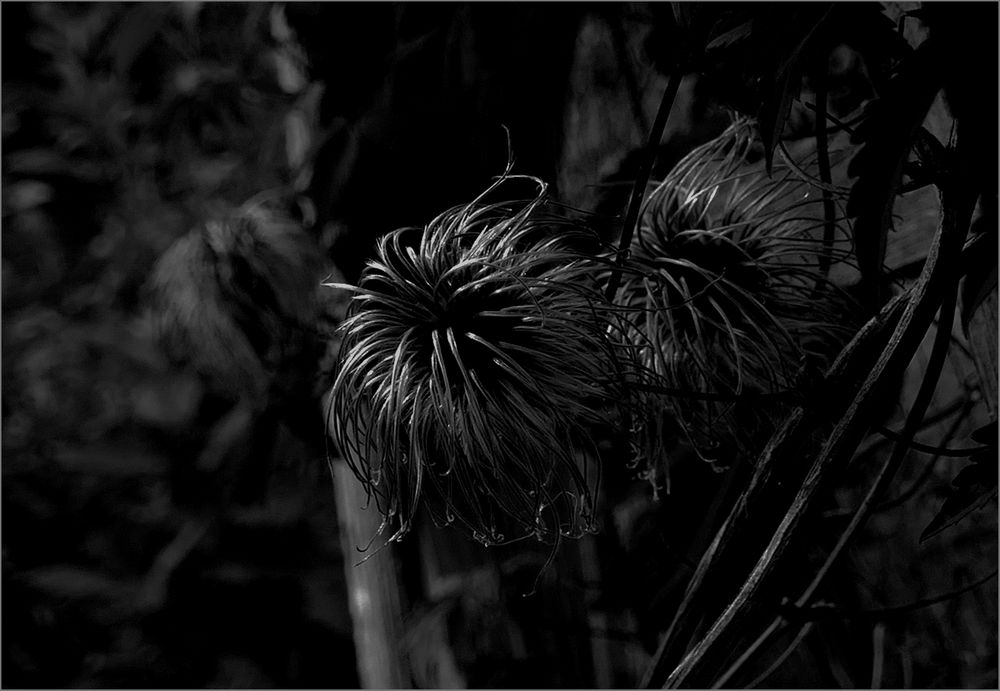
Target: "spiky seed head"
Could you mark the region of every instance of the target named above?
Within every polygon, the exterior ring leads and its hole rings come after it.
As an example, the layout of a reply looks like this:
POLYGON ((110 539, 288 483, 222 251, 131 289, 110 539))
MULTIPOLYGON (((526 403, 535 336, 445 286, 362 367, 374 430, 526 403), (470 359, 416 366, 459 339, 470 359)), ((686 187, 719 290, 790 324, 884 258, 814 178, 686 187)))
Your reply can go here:
POLYGON ((330 397, 331 432, 341 452, 394 529, 389 540, 405 535, 421 502, 440 523, 453 523, 487 545, 533 536, 544 539, 592 530, 598 473, 584 458, 592 451, 591 428, 615 418, 620 400, 617 356, 606 337, 608 309, 600 291, 601 260, 572 249, 572 237, 581 231, 546 204, 544 184, 537 197, 522 203, 486 203, 486 198, 503 180, 470 204, 447 211, 422 229, 400 230, 382 238, 357 287, 344 325, 339 373, 330 397))
POLYGON ((844 322, 847 298, 825 278, 820 257, 826 252, 833 262, 848 261, 850 243, 842 196, 835 191, 828 196, 836 212, 831 225, 825 221, 823 193, 807 177, 813 162, 805 159, 794 167, 776 164, 770 176, 765 172, 751 123, 739 120, 716 139, 690 152, 649 196, 631 247, 629 266, 615 300, 629 320, 628 337, 636 347, 647 383, 720 398, 714 401, 682 396, 646 396, 646 414, 638 420, 639 445, 653 467, 662 459, 664 435, 679 431, 707 460, 718 460, 732 451, 753 449, 755 439, 770 429, 772 415, 779 412, 762 400, 737 404, 738 397, 793 390, 805 370, 821 366, 836 353, 849 333, 844 322), (822 241, 825 228, 835 231, 830 245, 822 241))

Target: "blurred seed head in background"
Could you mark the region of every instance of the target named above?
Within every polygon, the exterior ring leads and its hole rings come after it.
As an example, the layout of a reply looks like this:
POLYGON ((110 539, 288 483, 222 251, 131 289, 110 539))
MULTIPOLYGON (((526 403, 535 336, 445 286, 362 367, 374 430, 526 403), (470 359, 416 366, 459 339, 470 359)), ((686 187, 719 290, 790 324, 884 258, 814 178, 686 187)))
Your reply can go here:
POLYGON ((321 257, 317 245, 299 223, 278 210, 253 202, 213 220, 208 221, 177 240, 160 258, 154 268, 149 283, 155 331, 173 359, 187 362, 204 375, 215 392, 233 400, 261 400, 271 385, 282 385, 277 375, 287 368, 287 361, 303 353, 318 318, 317 288, 321 277, 321 257))

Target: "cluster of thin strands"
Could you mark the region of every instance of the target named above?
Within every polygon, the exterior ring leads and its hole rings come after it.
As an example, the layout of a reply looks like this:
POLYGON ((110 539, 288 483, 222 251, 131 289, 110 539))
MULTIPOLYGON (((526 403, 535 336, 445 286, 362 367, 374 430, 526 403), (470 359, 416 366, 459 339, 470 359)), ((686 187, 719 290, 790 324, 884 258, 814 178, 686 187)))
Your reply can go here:
POLYGON ((225 216, 202 224, 177 240, 157 261, 149 281, 154 331, 172 356, 189 362, 206 376, 219 392, 232 398, 260 398, 265 394, 271 375, 293 347, 293 341, 309 327, 315 315, 318 254, 307 233, 283 213, 253 200, 225 216))
POLYGON ((343 331, 341 367, 330 398, 331 431, 341 453, 385 517, 383 528, 395 528, 388 541, 398 540, 408 531, 421 501, 439 524, 454 524, 484 544, 499 544, 533 536, 543 541, 592 532, 599 474, 591 461, 597 452, 591 434, 596 425, 619 425, 617 402, 624 400, 617 356, 607 337, 610 314, 598 281, 607 261, 571 249, 570 238, 578 231, 572 222, 553 213, 544 201, 545 184, 529 177, 541 190, 533 201, 487 204, 484 197, 511 176, 505 176, 472 203, 443 213, 423 229, 401 230, 382 238, 356 289, 343 331))
POLYGON ((649 197, 641 216, 622 284, 615 299, 629 323, 628 336, 641 362, 646 393, 646 414, 637 420, 637 445, 651 475, 661 470, 670 435, 679 431, 705 460, 715 461, 734 452, 751 450, 760 433, 767 433, 777 411, 770 402, 794 390, 805 374, 822 366, 836 354, 850 331, 844 326, 847 298, 826 277, 821 256, 834 263, 850 261, 850 237, 843 210, 844 195, 830 185, 825 188, 835 216, 824 213, 823 191, 814 183, 815 161, 810 158, 775 166, 771 175, 766 174, 751 124, 740 120, 714 140, 690 152, 649 197), (693 394, 676 396, 655 393, 656 388, 682 390, 693 394))

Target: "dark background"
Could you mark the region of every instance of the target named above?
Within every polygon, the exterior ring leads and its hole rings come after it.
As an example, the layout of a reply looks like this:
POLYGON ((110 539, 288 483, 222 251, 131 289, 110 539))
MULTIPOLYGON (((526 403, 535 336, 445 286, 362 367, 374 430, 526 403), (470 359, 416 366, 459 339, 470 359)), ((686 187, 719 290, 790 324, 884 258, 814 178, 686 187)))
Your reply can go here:
MULTIPOLYGON (((556 198, 598 214, 593 222, 612 233, 618 226, 640 150, 664 87, 666 9, 630 4, 4 3, 2 7, 3 265, 3 685, 9 687, 353 687, 359 684, 344 572, 358 555, 343 553, 324 440, 321 399, 331 377, 343 297, 318 285, 322 278, 356 281, 377 236, 403 225, 421 225, 446 208, 470 200, 504 170, 510 141, 516 171, 543 178, 556 198), (237 279, 216 291, 225 256, 175 251, 184 238, 200 238, 204 223, 265 192, 301 225, 310 256, 301 279, 315 288, 314 327, 299 339, 295 356, 266 364, 261 397, 248 400, 219 385, 226 365, 199 356, 197 332, 176 348, 156 336, 171 330, 157 276, 196 287, 183 305, 218 306, 220 325, 207 325, 203 341, 254 317, 227 311, 264 302, 237 279)), ((691 489, 658 504, 626 471, 607 479, 614 490, 606 533, 569 550, 548 576, 541 599, 523 599, 545 555, 530 547, 487 553, 458 536, 414 539, 400 550, 408 592, 409 657, 423 687, 459 678, 470 686, 635 686, 698 555, 694 545, 718 478, 695 462, 679 472, 691 489), (452 545, 447 555, 468 578, 459 595, 435 596, 420 551, 436 539, 452 545), (454 677, 431 662, 445 658, 461 672, 454 677)), ((869 685, 877 645, 886 645, 885 685, 995 687, 996 683, 996 580, 987 587, 882 627, 851 621, 827 622, 769 683, 791 686, 869 685)), ((826 595, 859 609, 893 605, 964 586, 996 562, 996 508, 991 504, 961 529, 918 543, 958 465, 909 466, 902 481, 922 480, 914 503, 872 521, 826 595)), ((727 83, 717 77, 686 78, 657 154, 654 177, 725 127, 727 83)), ((986 420, 968 359, 953 359, 926 438, 963 439, 986 420)), ((855 464, 815 528, 817 550, 835 539, 842 513, 864 490, 865 466, 855 464)), ((854 53, 844 46, 832 100, 847 113, 873 94, 854 53)), ((935 210, 917 199, 890 254, 902 265, 915 260, 907 248, 933 230, 935 210)))

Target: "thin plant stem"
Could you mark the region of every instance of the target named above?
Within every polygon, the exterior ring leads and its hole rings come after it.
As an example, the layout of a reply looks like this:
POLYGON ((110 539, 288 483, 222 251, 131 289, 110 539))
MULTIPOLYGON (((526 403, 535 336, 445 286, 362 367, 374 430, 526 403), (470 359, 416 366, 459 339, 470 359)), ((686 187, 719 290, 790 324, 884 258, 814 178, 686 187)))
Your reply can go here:
POLYGON ((830 271, 836 228, 836 210, 829 187, 832 182, 826 123, 827 88, 825 75, 820 75, 816 91, 816 127, 817 167, 823 186, 821 190, 824 219, 823 242, 824 251, 819 255, 818 264, 819 274, 813 293, 814 299, 821 293, 830 271))
MULTIPOLYGON (((694 683, 698 675, 711 673, 710 656, 720 654, 725 642, 734 638, 734 627, 748 616, 748 608, 787 547, 799 523, 831 468, 843 463, 845 457, 856 449, 867 426, 866 417, 878 399, 879 385, 889 378, 902 375, 939 309, 955 290, 961 273, 958 262, 968 229, 976 197, 969 192, 968 180, 971 175, 970 155, 964 151, 967 146, 960 137, 956 153, 956 174, 943 189, 941 222, 921 274, 888 342, 860 385, 801 482, 789 508, 739 591, 708 631, 680 661, 664 682, 667 687, 678 687, 694 683)), ((804 411, 797 409, 772 441, 796 437, 788 433, 804 420, 804 411)), ((654 679, 663 666, 668 646, 662 645, 647 674, 647 684, 654 679)), ((718 558, 714 551, 702 560, 696 575, 718 558)), ((730 525, 726 525, 715 540, 721 542, 730 525)), ((759 465, 768 465, 766 452, 759 465)), ((691 598, 688 592, 682 606, 691 598)), ((753 493, 753 481, 747 491, 753 493)))
MULTIPOLYGON (((918 478, 914 480, 910 487, 900 492, 898 496, 884 502, 877 507, 875 511, 882 511, 900 505, 913 496, 928 479, 936 466, 942 454, 934 454, 923 470, 918 478)), ((975 404, 969 400, 963 408, 963 414, 954 420, 944 438, 942 443, 948 443, 953 437, 975 404)))
MULTIPOLYGON (((961 413, 963 417, 958 419, 955 423, 960 423, 964 416, 968 414, 975 405, 964 395, 958 397, 947 405, 940 408, 938 412, 924 420, 921 429, 928 429, 957 413, 961 413)), ((858 449, 855 455, 855 459, 863 458, 882 446, 892 443, 892 439, 882 435, 872 435, 867 443, 858 449)))
POLYGON ((986 575, 966 585, 939 595, 920 599, 906 604, 889 607, 852 611, 829 605, 815 605, 801 612, 801 616, 813 621, 830 618, 871 619, 884 619, 905 614, 953 599, 979 587, 997 577, 1000 570, 995 569, 986 575))
POLYGON ((957 302, 958 282, 954 281, 947 289, 941 309, 941 317, 923 379, 905 424, 903 432, 892 453, 879 470, 874 483, 864 498, 833 549, 797 603, 798 608, 805 606, 859 527, 863 524, 875 502, 888 486, 906 455, 910 441, 919 427, 930 404, 946 359, 950 340, 950 332, 957 302))
MULTIPOLYGON (((671 667, 690 652, 695 643, 694 634, 704 623, 706 615, 696 616, 708 586, 731 547, 741 541, 738 536, 745 523, 744 517, 757 495, 767 492, 769 479, 773 474, 771 468, 785 449, 795 446, 809 418, 806 409, 799 407, 792 412, 761 453, 750 483, 733 505, 728 515, 703 554, 667 630, 642 680, 642 688, 659 688, 668 679, 671 667)), ((853 355, 877 348, 881 351, 889 332, 896 329, 908 302, 901 295, 885 307, 880 315, 872 319, 861 328, 826 375, 830 380, 846 377, 853 355)))
POLYGON ((809 622, 803 626, 791 642, 785 649, 771 664, 767 669, 747 684, 745 688, 750 689, 755 688, 762 683, 776 671, 798 647, 805 638, 811 631, 814 626, 814 622, 809 622))
POLYGON ((779 142, 776 150, 782 160, 796 176, 812 186, 824 191, 842 196, 846 191, 829 182, 825 182, 821 179, 812 176, 797 163, 784 142, 779 142))
POLYGON ((772 635, 785 627, 785 621, 781 618, 776 618, 741 654, 733 664, 713 683, 712 688, 715 689, 722 688, 729 680, 753 655, 762 646, 770 639, 772 635))
MULTIPOLYGON (((752 479, 732 508, 729 514, 700 560, 698 567, 688 584, 683 598, 643 679, 642 688, 660 687, 670 680, 671 667, 678 664, 678 657, 683 662, 695 644, 693 638, 700 625, 695 619, 696 606, 703 601, 705 591, 732 547, 740 542, 741 528, 745 526, 745 517, 759 496, 767 493, 774 473, 773 467, 788 450, 796 447, 811 418, 805 408, 799 407, 792 412, 761 453, 752 479), (686 640, 690 642, 686 649, 680 648, 686 640)), ((914 296, 901 295, 883 308, 882 313, 872 319, 861 328, 828 372, 827 377, 832 381, 850 377, 851 363, 862 353, 884 349, 883 341, 889 337, 889 333, 898 329, 900 320, 914 296)))
POLYGON ((654 121, 648 135, 645 156, 641 157, 636 177, 631 192, 615 262, 615 267, 610 276, 606 292, 607 301, 612 301, 618 289, 621 279, 621 270, 629 253, 629 249, 643 203, 656 153, 679 87, 682 76, 678 69, 671 74, 654 121))
MULTIPOLYGON (((834 127, 829 130, 830 132, 843 131, 852 135, 854 134, 854 126, 858 124, 867 117, 867 113, 862 112, 849 121, 842 121, 836 117, 827 112, 824 117, 828 121, 833 123, 834 127)), ((806 102, 801 102, 806 108, 815 112, 817 111, 817 105, 806 102)))
MULTIPOLYGON (((942 455, 937 453, 938 447, 927 447, 923 452, 933 454, 932 458, 926 463, 918 477, 914 479, 911 485, 894 497, 878 505, 873 511, 879 513, 903 504, 918 492, 930 477, 942 455)), ((967 400, 960 405, 948 407, 944 413, 925 419, 921 428, 927 428, 937 424, 955 412, 960 412, 959 416, 954 419, 942 439, 942 443, 946 444, 954 438, 955 434, 975 405, 975 401, 967 400)), ((883 443, 888 443, 900 437, 897 433, 892 437, 886 435, 880 436, 876 443, 870 445, 856 455, 856 459, 866 457, 883 443)), ((824 516, 830 518, 847 516, 852 514, 852 510, 844 508, 824 512, 824 516)), ((915 448, 912 443, 910 448, 915 448)))
MULTIPOLYGON (((922 423, 925 414, 930 404, 946 359, 950 340, 950 332, 957 302, 958 283, 954 282, 947 290, 941 309, 940 318, 931 353, 922 382, 908 416, 903 431, 892 452, 879 469, 875 480, 830 553, 806 589, 794 605, 799 609, 805 607, 851 539, 871 513, 875 502, 885 491, 906 456, 913 436, 922 423)), ((783 619, 779 617, 774 620, 768 631, 783 619)))
POLYGON ((884 668, 885 648, 885 623, 879 622, 874 626, 872 631, 873 645, 872 675, 869 687, 871 689, 876 690, 881 688, 884 668))
POLYGON ((921 443, 911 439, 907 440, 902 433, 898 433, 886 427, 879 427, 878 432, 891 440, 904 445, 913 450, 938 456, 962 458, 970 456, 975 453, 987 450, 984 446, 960 449, 952 449, 931 445, 921 443))
POLYGON ((702 392, 691 390, 684 390, 675 388, 643 383, 637 383, 632 386, 637 390, 653 393, 658 393, 681 398, 706 401, 735 402, 739 401, 787 399, 799 393, 792 389, 768 392, 760 392, 756 391, 733 393, 702 392))

